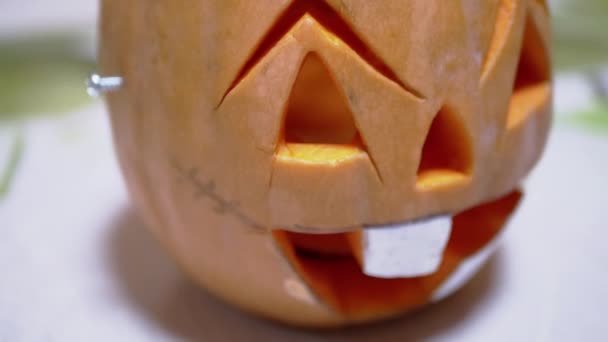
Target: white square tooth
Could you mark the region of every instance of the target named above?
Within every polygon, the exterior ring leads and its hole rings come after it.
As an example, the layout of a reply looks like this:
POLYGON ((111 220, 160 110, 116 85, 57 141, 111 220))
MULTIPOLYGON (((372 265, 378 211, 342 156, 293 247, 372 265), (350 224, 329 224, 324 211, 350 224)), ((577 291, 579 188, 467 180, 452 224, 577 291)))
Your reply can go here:
POLYGON ((381 226, 365 229, 362 234, 362 265, 363 271, 366 275, 379 278, 403 278, 424 276, 434 273, 439 267, 451 233, 452 220, 451 216, 440 216, 417 222, 399 225, 381 226))

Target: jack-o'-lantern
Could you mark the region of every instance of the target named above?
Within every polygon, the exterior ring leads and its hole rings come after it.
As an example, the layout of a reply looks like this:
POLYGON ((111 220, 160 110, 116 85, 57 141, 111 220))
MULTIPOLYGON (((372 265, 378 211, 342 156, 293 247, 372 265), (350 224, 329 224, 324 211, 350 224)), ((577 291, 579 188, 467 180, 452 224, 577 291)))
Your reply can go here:
POLYGON ((158 238, 193 279, 218 296, 246 310, 292 324, 307 326, 337 326, 378 320, 415 309, 446 295, 462 283, 463 264, 490 249, 520 200, 519 185, 542 154, 551 120, 551 87, 549 13, 543 0, 346 0, 200 0, 196 1, 102 0, 101 72, 124 77, 123 88, 107 95, 118 155, 135 205, 158 238))

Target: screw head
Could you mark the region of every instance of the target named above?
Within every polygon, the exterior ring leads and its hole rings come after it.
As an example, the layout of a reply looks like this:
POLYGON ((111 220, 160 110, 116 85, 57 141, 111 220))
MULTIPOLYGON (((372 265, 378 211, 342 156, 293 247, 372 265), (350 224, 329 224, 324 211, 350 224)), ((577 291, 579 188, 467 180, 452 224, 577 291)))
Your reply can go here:
POLYGON ((123 78, 119 76, 115 76, 105 77, 98 74, 94 73, 89 76, 86 82, 86 90, 90 97, 98 97, 108 92, 117 90, 121 88, 123 84, 123 78))

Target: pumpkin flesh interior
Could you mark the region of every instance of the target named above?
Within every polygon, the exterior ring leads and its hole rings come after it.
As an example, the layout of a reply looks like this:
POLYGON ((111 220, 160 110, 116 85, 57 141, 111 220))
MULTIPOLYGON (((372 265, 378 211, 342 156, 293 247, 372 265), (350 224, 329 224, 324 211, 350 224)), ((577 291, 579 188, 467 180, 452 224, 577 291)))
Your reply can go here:
POLYGON ((446 106, 438 112, 433 121, 423 147, 418 173, 417 188, 423 190, 451 185, 466 180, 471 173, 473 168, 473 155, 471 139, 464 124, 454 112, 446 106))
POLYGON ((328 38, 339 40, 346 44, 379 73, 403 89, 420 97, 419 92, 402 82, 396 74, 368 45, 341 15, 324 0, 293 0, 286 10, 273 24, 271 28, 249 57, 224 95, 223 100, 278 43, 299 21, 308 16, 315 20, 329 32, 328 38))
POLYGON ((279 145, 277 153, 279 157, 315 163, 334 162, 347 159, 365 151, 361 138, 352 113, 345 97, 339 89, 330 72, 316 53, 309 53, 305 58, 292 89, 285 115, 282 141, 279 145))
POLYGON ((443 281, 447 279, 463 260, 479 251, 496 237, 518 205, 522 196, 520 192, 514 192, 498 200, 478 206, 455 216, 453 220, 452 233, 439 268, 434 274, 422 277, 393 279, 383 279, 367 276, 362 272, 360 264, 361 256, 360 242, 361 231, 337 234, 318 235, 297 233, 279 230, 273 232, 275 240, 289 262, 320 300, 342 315, 356 319, 389 314, 409 310, 424 305, 443 281))
POLYGON ((551 72, 549 52, 543 42, 532 17, 528 15, 526 22, 522 46, 515 78, 512 97, 510 103, 507 127, 511 129, 525 122, 526 117, 535 113, 533 109, 546 102, 551 90, 551 72))

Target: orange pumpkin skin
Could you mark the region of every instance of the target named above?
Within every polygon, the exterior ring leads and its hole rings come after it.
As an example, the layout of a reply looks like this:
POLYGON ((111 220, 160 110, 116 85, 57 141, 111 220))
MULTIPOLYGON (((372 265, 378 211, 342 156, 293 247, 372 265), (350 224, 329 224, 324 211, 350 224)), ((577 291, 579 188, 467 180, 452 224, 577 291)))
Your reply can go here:
POLYGON ((337 326, 377 320, 412 310, 429 302, 433 294, 465 258, 486 245, 500 230, 520 198, 514 191, 542 155, 551 122, 550 20, 546 4, 540 0, 388 0, 384 1, 292 0, 204 0, 192 2, 102 0, 100 61, 102 74, 124 76, 124 88, 108 96, 117 152, 133 201, 153 232, 188 273, 211 292, 244 309, 291 324, 306 326, 337 326), (318 253, 344 253, 340 235, 331 243, 301 237, 297 234, 351 234, 363 227, 409 221, 445 213, 455 215, 453 232, 440 269, 432 276, 380 283, 357 274, 353 261, 335 260, 327 268, 298 256, 298 243, 318 245, 318 253), (327 274, 337 274, 364 284, 355 288, 327 274), (386 299, 378 294, 383 286, 388 289, 386 299))

